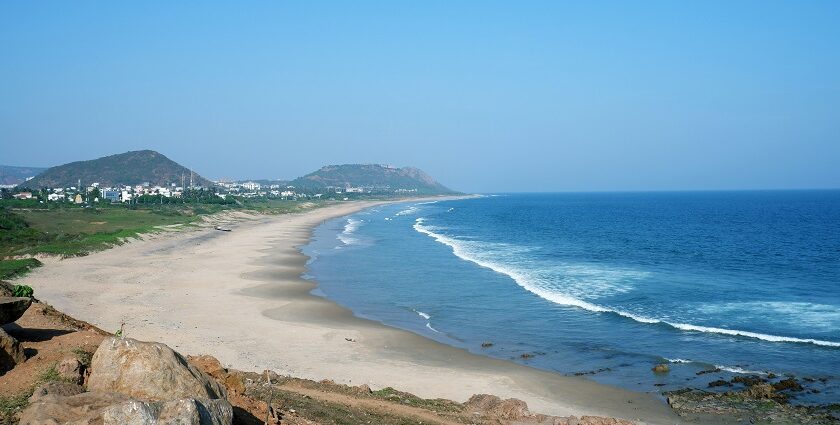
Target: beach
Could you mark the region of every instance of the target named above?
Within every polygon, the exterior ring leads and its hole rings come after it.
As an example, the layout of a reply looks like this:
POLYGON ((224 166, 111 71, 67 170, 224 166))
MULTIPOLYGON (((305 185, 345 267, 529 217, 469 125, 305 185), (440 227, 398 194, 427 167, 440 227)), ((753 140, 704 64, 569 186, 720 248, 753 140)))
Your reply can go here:
POLYGON ((317 283, 303 279, 307 258, 298 249, 310 239, 313 228, 323 222, 375 206, 379 203, 358 201, 333 204, 306 212, 285 215, 242 217, 223 224, 233 231, 223 232, 210 227, 157 234, 84 257, 47 260, 44 266, 17 282, 34 287, 36 297, 70 315, 112 332, 123 326, 125 336, 141 340, 160 341, 185 354, 212 354, 228 367, 248 371, 272 370, 281 374, 316 380, 327 379, 350 385, 366 384, 375 389, 389 386, 427 398, 445 398, 463 402, 473 394, 484 393, 524 400, 533 412, 564 416, 596 415, 636 420, 642 423, 670 424, 683 422, 665 403, 651 395, 628 391, 574 377, 566 377, 506 361, 479 356, 407 332, 355 317, 351 312, 323 298, 309 294, 317 283))

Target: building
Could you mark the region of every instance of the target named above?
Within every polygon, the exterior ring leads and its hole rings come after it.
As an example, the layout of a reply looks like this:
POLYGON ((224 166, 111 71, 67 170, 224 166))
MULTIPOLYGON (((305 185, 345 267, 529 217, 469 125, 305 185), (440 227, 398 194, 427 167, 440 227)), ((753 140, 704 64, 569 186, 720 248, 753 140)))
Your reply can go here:
POLYGON ((81 204, 84 202, 81 194, 77 193, 75 196, 74 201, 75 204, 81 204))
POLYGON ((31 192, 21 192, 16 194, 12 196, 16 199, 23 200, 28 199, 32 199, 33 197, 31 192))
POLYGON ((101 191, 103 199, 111 202, 114 203, 120 202, 120 191, 114 190, 110 190, 106 189, 101 191))

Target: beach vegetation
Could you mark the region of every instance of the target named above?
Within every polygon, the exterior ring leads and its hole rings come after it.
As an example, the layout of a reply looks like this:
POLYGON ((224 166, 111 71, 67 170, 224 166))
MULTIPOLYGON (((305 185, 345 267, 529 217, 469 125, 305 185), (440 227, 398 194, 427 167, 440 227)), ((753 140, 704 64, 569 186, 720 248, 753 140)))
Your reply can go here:
POLYGON ((34 289, 27 285, 15 285, 12 290, 13 295, 16 297, 23 297, 32 298, 34 295, 34 289))
POLYGON ((11 279, 24 275, 33 269, 38 267, 43 264, 38 260, 34 258, 26 258, 24 259, 18 259, 0 260, 0 279, 11 279))

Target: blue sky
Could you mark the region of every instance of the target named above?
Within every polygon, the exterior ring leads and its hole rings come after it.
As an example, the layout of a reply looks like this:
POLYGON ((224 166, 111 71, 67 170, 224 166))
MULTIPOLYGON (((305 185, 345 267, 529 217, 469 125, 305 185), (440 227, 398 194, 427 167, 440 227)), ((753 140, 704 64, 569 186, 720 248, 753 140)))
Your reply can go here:
POLYGON ((408 2, 0 2, 0 164, 46 166, 138 149, 155 149, 211 178, 291 178, 330 163, 381 163, 418 166, 453 188, 468 191, 550 191, 809 188, 840 187, 840 2, 831 1, 463 2, 440 1, 408 2))

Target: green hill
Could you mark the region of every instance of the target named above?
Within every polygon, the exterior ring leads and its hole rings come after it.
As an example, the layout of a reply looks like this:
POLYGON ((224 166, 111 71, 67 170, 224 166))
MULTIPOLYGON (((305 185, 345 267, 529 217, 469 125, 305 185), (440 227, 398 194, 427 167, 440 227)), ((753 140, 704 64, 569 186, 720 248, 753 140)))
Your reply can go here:
POLYGON ((384 165, 372 164, 346 164, 344 165, 332 165, 326 166, 314 172, 293 180, 290 184, 298 188, 309 189, 320 189, 330 187, 360 187, 377 190, 387 191, 408 190, 423 194, 432 194, 455 193, 451 190, 439 183, 426 173, 419 169, 411 167, 397 168, 384 165))
MULTIPOLYGON (((174 183, 180 185, 183 177, 185 184, 189 186, 190 176, 190 170, 157 152, 149 150, 141 150, 108 156, 92 160, 74 162, 50 168, 38 175, 34 178, 19 185, 25 187, 36 189, 43 187, 65 187, 76 186, 80 179, 82 186, 97 182, 104 186, 136 185, 148 182, 152 185, 167 185, 174 183)), ((197 174, 192 174, 193 185, 200 186, 209 186, 213 183, 197 174)))
POLYGON ((0 165, 0 185, 16 185, 22 183, 27 179, 35 176, 46 170, 46 168, 38 167, 32 167, 10 166, 0 165))

